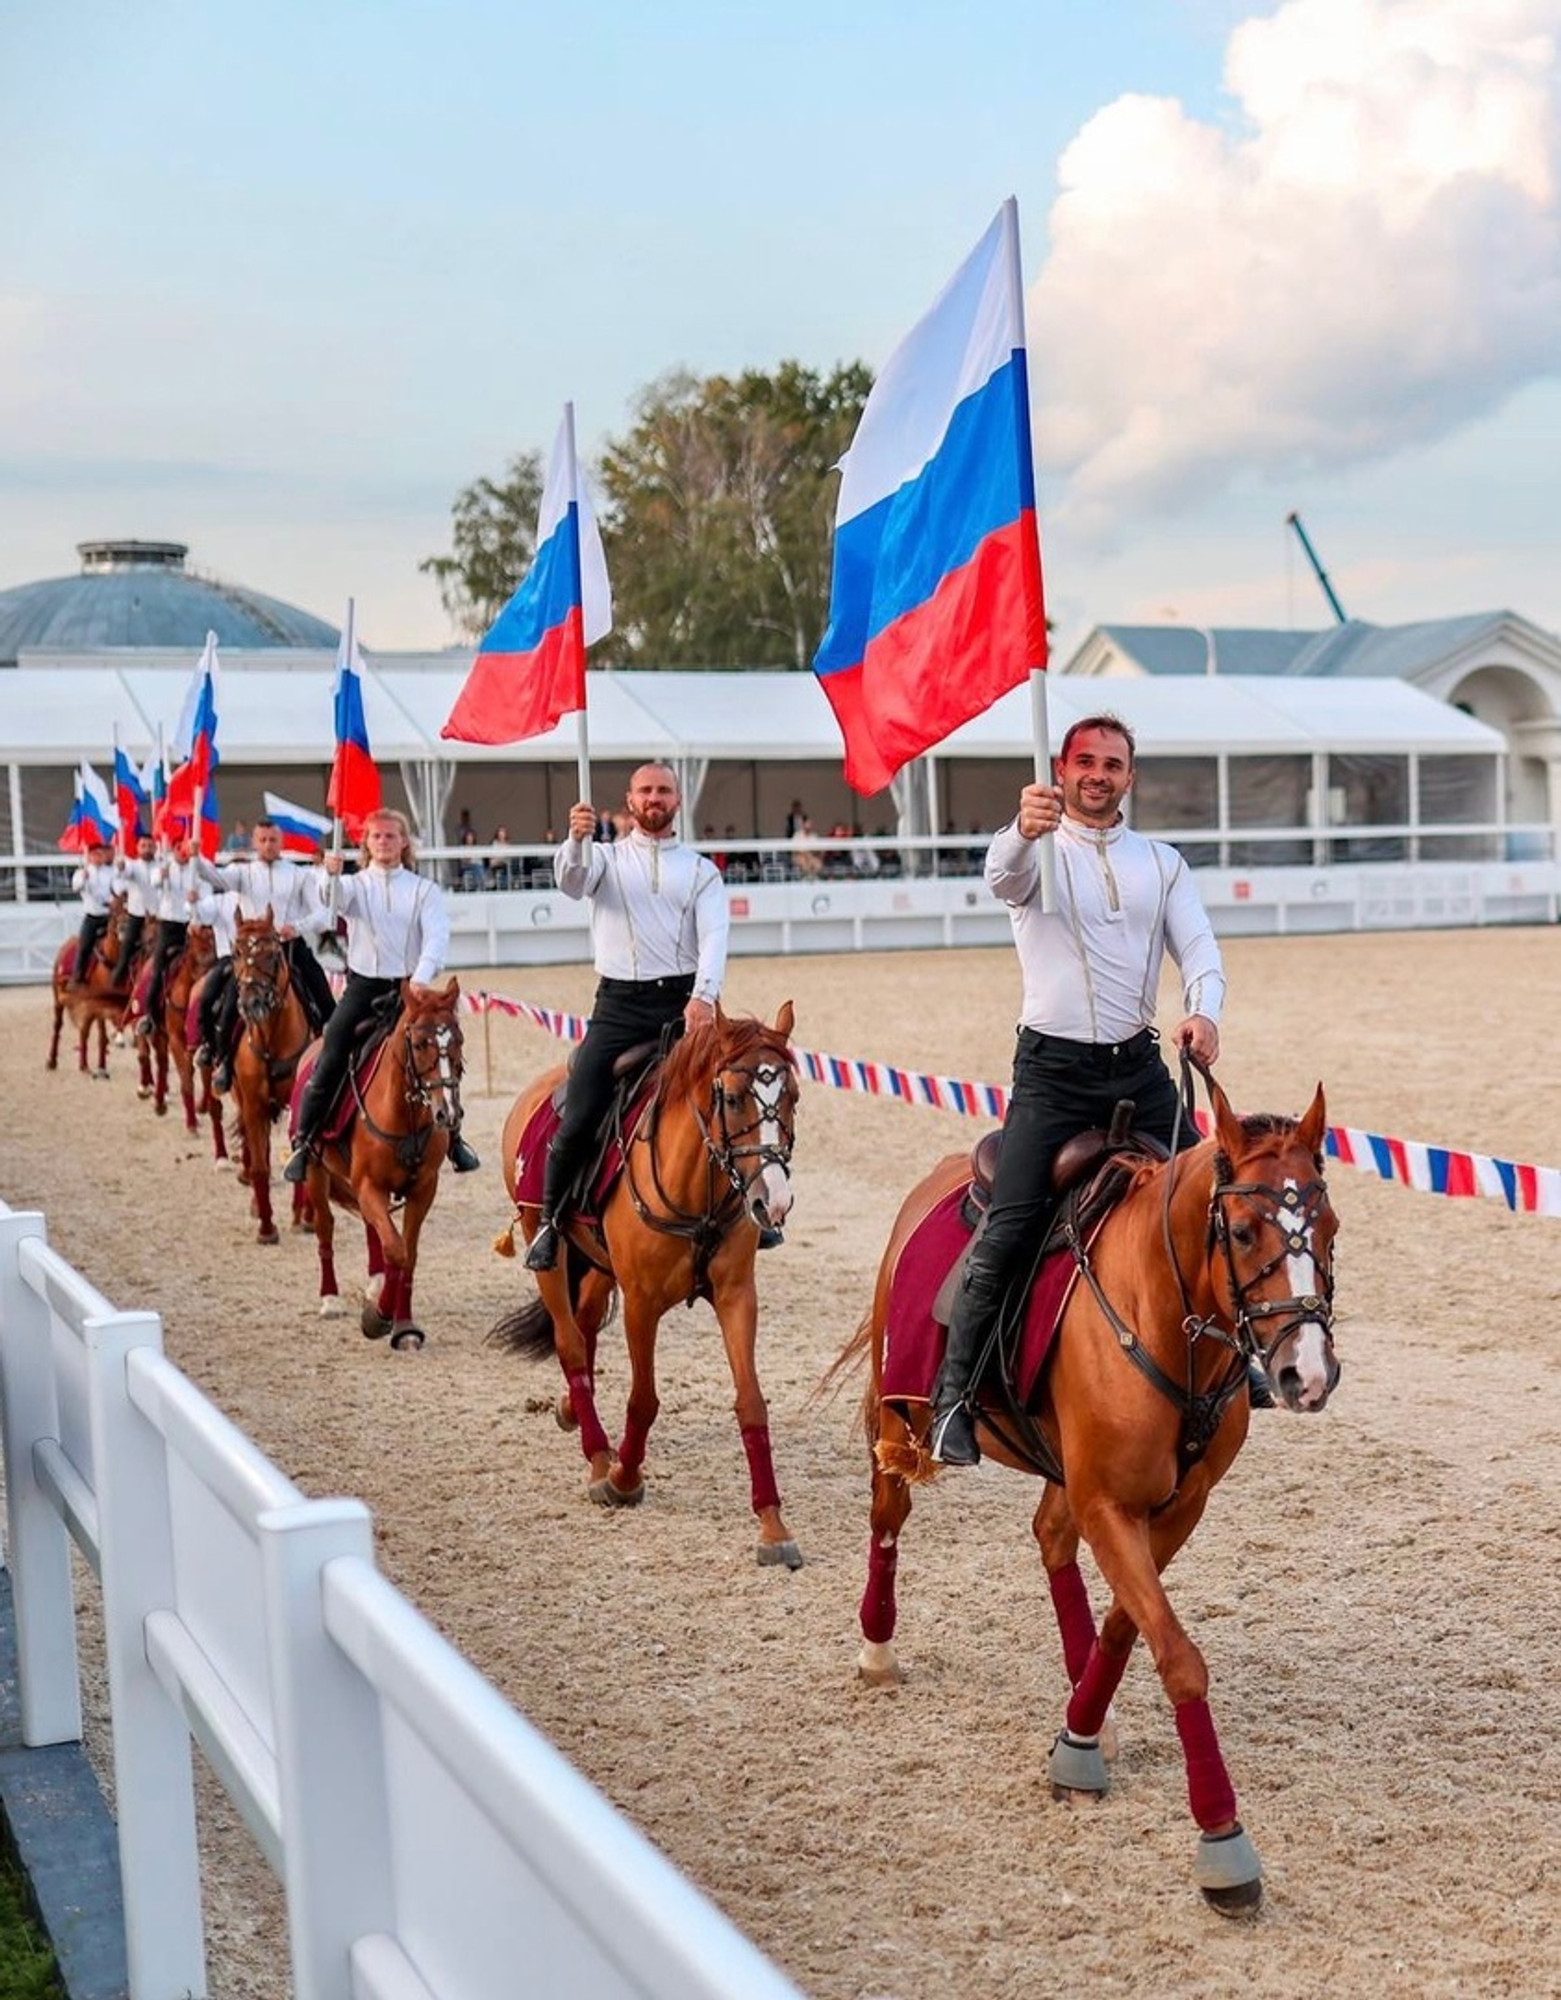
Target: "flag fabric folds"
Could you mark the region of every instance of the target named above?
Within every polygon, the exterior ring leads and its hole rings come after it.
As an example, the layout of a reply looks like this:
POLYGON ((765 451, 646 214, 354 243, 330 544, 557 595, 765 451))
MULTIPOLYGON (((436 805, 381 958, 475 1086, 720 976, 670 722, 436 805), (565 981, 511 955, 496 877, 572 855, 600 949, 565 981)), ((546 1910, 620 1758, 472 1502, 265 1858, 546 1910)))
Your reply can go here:
POLYGON ((114 796, 118 826, 124 853, 131 854, 140 835, 150 832, 150 801, 147 788, 135 763, 124 750, 116 746, 114 753, 114 796))
POLYGON ((334 694, 335 751, 327 791, 327 804, 333 814, 340 818, 350 839, 359 839, 364 819, 382 807, 381 779, 370 749, 363 699, 363 661, 349 616, 339 647, 334 694))
POLYGON ((220 847, 221 831, 215 781, 219 760, 217 748, 217 637, 210 631, 176 726, 172 750, 177 766, 169 772, 160 809, 154 813, 154 831, 162 838, 177 837, 188 831, 200 809, 199 850, 209 859, 214 859, 220 847))
POLYGON ((288 853, 314 857, 330 844, 332 833, 332 820, 266 790, 263 795, 265 816, 273 822, 281 833, 283 850, 288 853))
POLYGON ((107 783, 84 758, 80 763, 76 778, 76 794, 67 824, 57 843, 61 849, 85 852, 93 844, 114 844, 117 832, 117 815, 107 783))
POLYGON ((612 629, 611 596, 599 529, 574 458, 572 411, 567 409, 553 448, 539 515, 536 550, 531 568, 482 642, 469 675, 440 733, 444 739, 493 744, 522 740, 551 731, 563 715, 585 708, 585 650, 612 629))
POLYGON ((846 780, 860 793, 879 792, 902 766, 984 710, 1046 661, 1046 633, 1030 439, 1016 204, 1009 200, 930 310, 890 357, 872 390, 843 466, 834 540, 830 619, 813 666, 843 732, 846 780))

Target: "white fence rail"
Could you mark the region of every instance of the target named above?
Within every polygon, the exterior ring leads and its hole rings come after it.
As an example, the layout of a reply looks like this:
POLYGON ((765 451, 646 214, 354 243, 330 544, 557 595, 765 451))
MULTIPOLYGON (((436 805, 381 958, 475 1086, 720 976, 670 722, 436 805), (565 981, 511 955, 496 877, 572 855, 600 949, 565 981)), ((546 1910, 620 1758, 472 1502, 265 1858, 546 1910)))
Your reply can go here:
POLYGON ((300 2000, 493 2000, 576 1994, 602 2000, 796 2000, 796 1989, 483 1679, 374 1568, 370 1514, 357 1500, 308 1500, 163 1356, 158 1315, 117 1310, 48 1246, 44 1218, 0 1205, 0 1404, 24 1742, 33 1746, 79 1739, 81 1712, 69 1544, 73 1539, 101 1583, 131 2000, 178 2000, 207 1992, 190 1741, 200 1745, 285 1887, 294 1992, 300 2000))

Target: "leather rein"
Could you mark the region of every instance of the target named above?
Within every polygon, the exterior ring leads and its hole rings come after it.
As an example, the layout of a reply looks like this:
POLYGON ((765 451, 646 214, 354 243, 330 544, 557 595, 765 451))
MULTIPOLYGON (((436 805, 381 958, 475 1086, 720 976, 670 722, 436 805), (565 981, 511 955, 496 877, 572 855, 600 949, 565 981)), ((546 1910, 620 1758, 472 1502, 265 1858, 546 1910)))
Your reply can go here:
POLYGON ((706 1289, 710 1260, 738 1217, 748 1209, 751 1187, 773 1163, 788 1172, 794 1143, 790 1057, 768 1050, 751 1063, 722 1062, 712 1076, 707 1105, 689 1104, 704 1150, 706 1177, 705 1203, 701 1209, 687 1209, 665 1188, 655 1144, 666 1103, 663 1073, 658 1076, 655 1092, 632 1138, 618 1131, 626 1185, 638 1217, 651 1230, 688 1239, 693 1253, 689 1301, 706 1289), (644 1140, 648 1155, 652 1190, 661 1212, 652 1209, 642 1193, 634 1168, 633 1140, 644 1140), (753 1117, 734 1127, 731 1114, 744 1103, 752 1103, 753 1117), (761 1137, 767 1120, 779 1127, 779 1141, 767 1142, 761 1137), (745 1079, 742 1089, 726 1090, 721 1079, 734 1075, 745 1079))
MULTIPOLYGON (((431 1112, 436 1093, 417 1062, 413 1036, 414 1024, 408 1020, 401 1028, 399 1052, 387 1043, 386 1055, 398 1056, 402 1074, 403 1100, 411 1112, 428 1111, 428 1118, 415 1121, 409 1132, 393 1133, 380 1127, 372 1117, 363 1092, 356 1063, 350 1068, 349 1077, 357 1112, 370 1136, 393 1149, 397 1165, 405 1175, 413 1176, 420 1170, 438 1124, 431 1112)), ((442 1059, 453 1043, 455 1054, 454 1073, 446 1094, 453 1098, 458 1112, 461 1036, 458 1022, 441 1023, 431 1031, 437 1054, 442 1059)))

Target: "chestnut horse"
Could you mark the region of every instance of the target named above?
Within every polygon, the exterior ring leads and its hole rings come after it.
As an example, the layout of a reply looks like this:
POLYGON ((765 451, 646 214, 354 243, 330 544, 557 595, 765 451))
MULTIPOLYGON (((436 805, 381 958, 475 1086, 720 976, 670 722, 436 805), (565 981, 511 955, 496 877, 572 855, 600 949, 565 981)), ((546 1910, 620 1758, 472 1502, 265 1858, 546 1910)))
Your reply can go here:
POLYGON ((53 1023, 46 1068, 57 1069, 63 1019, 68 1011, 78 1034, 78 1068, 100 1080, 108 1077, 107 1057, 109 1025, 119 1020, 128 1002, 127 983, 119 961, 127 910, 125 895, 117 892, 111 895, 107 927, 89 956, 85 979, 78 983, 74 975, 79 940, 73 936, 59 947, 52 967, 53 1023), (97 1029, 97 1068, 92 1071, 87 1054, 92 1028, 97 1029))
POLYGON ((200 1115, 210 1118, 214 1158, 225 1163, 227 1154, 220 1104, 209 1089, 209 1078, 203 1078, 197 1104, 195 1066, 188 1036, 189 1009, 200 980, 216 962, 216 943, 212 927, 191 921, 187 926, 184 946, 170 964, 164 984, 161 1018, 153 1023, 151 1058, 155 1071, 153 1109, 159 1117, 167 1113, 170 1058, 176 1074, 186 1131, 196 1132, 200 1115))
MULTIPOLYGON (((435 1197, 451 1134, 459 1125, 463 1047, 458 980, 452 975, 443 988, 425 991, 404 983, 400 1010, 385 1040, 348 1080, 354 1103, 344 1129, 335 1117, 329 1123, 336 1136, 322 1140, 311 1158, 305 1184, 314 1219, 320 1266, 320 1313, 326 1317, 341 1311, 334 1260, 334 1205, 361 1217, 366 1229, 369 1278, 363 1297, 361 1328, 367 1338, 389 1337, 393 1349, 421 1349, 425 1335, 412 1316, 412 1294, 419 1234, 435 1197)), ((306 1080, 307 1061, 295 1087, 295 1102, 306 1080)))
MULTIPOLYGON (((242 1180, 251 1190, 251 1211, 258 1219, 257 1242, 270 1247, 280 1242, 271 1199, 271 1129, 277 1117, 289 1106, 299 1061, 313 1036, 302 998, 295 989, 287 950, 269 910, 261 917, 237 920, 232 955, 241 1033, 232 1063, 232 1092, 242 1136, 242 1180)), ((307 1190, 300 1186, 291 1189, 293 1226, 304 1228, 309 1206, 307 1190)), ((219 1063, 227 1051, 217 1050, 214 1057, 219 1063)))
MULTIPOLYGON (((1332 1344, 1332 1262, 1336 1222, 1321 1170, 1326 1116, 1321 1085, 1304 1117, 1235 1116, 1221 1087, 1208 1077, 1214 1136, 1166 1161, 1140 1162, 1122 1198, 1091 1237, 1072 1236, 1076 1276, 1021 1418, 991 1384, 977 1390, 978 1433, 984 1455, 1048 1480, 1032 1523, 1057 1616, 1071 1693, 1048 1773, 1057 1797, 1107 1790, 1102 1730, 1111 1748, 1108 1708, 1138 1634, 1143 1636, 1173 1708, 1185 1758, 1191 1810, 1201 1832, 1193 1877, 1211 1903, 1227 1913, 1253 1910, 1261 1899, 1259 1857, 1242 1827, 1210 1713, 1206 1662, 1170 1606, 1160 1575, 1197 1526, 1210 1493, 1241 1450, 1248 1428, 1247 1360, 1256 1359, 1284 1408, 1315 1413, 1325 1405, 1339 1375, 1332 1344), (1077 1559, 1081 1535, 1113 1596, 1098 1631, 1077 1559)), ((895 1578, 899 1539, 911 1507, 911 1486, 935 1471, 926 1451, 930 1406, 919 1396, 890 1400, 883 1395, 886 1321, 909 1327, 907 1313, 930 1313, 939 1280, 929 1271, 896 1290, 901 1254, 923 1220, 972 1181, 969 1158, 948 1157, 906 1197, 883 1257, 872 1307, 830 1376, 871 1350, 872 1378, 864 1409, 873 1462, 869 1572, 861 1607, 860 1677, 879 1686, 897 1682, 895 1578)))
MULTIPOLYGON (((578 1428, 591 1499, 604 1506, 636 1506, 643 1496, 646 1441, 659 1409, 654 1363, 657 1328, 666 1311, 702 1296, 714 1304, 736 1390, 736 1414, 750 1469, 751 1505, 759 1523, 758 1563, 799 1568, 803 1559, 783 1520, 772 1460, 767 1409, 756 1368, 757 1304, 755 1265, 759 1227, 781 1223, 789 1209, 797 1082, 789 1041, 795 1016, 787 1001, 771 1026, 751 1017, 729 1019, 717 1008, 713 1023, 687 1031, 661 1062, 652 1095, 623 1136, 623 1167, 601 1204, 597 1226, 575 1215, 558 1268, 536 1274, 539 1296, 497 1324, 488 1337, 503 1348, 537 1358, 556 1352, 567 1386, 556 1407, 561 1428, 578 1428), (623 1436, 615 1456, 597 1412, 594 1389, 597 1339, 616 1292, 621 1293, 631 1378, 623 1436)), ((505 1181, 527 1241, 538 1227, 539 1207, 519 1197, 517 1160, 528 1125, 567 1072, 555 1066, 520 1093, 506 1120, 502 1141, 505 1181)), ((513 1222, 496 1247, 513 1255, 513 1222)))

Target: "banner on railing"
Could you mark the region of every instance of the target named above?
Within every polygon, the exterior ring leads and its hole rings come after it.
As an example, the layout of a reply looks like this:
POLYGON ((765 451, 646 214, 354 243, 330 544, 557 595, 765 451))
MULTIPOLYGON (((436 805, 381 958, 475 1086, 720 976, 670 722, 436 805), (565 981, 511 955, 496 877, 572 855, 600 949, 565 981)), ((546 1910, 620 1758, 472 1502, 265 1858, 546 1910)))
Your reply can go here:
MULTIPOLYGON (((1324 1145, 1330 1158, 1420 1192, 1457 1198, 1483 1196, 1502 1200, 1512 1211, 1561 1217, 1561 1168, 1537 1166, 1421 1142, 1383 1136, 1344 1126, 1329 1126, 1324 1145)), ((1009 1093, 1004 1086, 906 1070, 868 1059, 841 1057, 793 1047, 800 1075, 825 1086, 1000 1121, 1006 1113, 1009 1093)), ((479 990, 462 996, 469 1011, 496 1012, 527 1020, 558 1038, 578 1043, 586 1033, 586 1017, 479 990)), ((1199 1113, 1200 1130, 1207 1127, 1207 1114, 1199 1113)))

